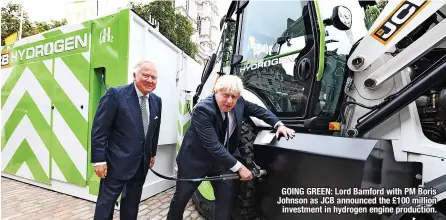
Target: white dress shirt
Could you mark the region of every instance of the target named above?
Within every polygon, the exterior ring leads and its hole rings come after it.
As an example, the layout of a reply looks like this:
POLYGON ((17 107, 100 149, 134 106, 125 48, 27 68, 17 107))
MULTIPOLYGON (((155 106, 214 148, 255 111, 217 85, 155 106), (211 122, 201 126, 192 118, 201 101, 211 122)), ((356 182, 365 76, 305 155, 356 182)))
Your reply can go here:
MULTIPOLYGON (((146 102, 147 101, 146 105, 146 109, 148 117, 148 126, 150 123, 150 114, 149 101, 148 103, 150 93, 149 93, 145 96, 147 96, 146 102)), ((141 92, 140 91, 136 86, 136 84, 134 84, 137 95, 138 101, 141 106, 141 97, 145 95, 141 92)), ((107 163, 105 162, 96 162, 98 163, 94 163, 94 166, 105 164, 107 163)))

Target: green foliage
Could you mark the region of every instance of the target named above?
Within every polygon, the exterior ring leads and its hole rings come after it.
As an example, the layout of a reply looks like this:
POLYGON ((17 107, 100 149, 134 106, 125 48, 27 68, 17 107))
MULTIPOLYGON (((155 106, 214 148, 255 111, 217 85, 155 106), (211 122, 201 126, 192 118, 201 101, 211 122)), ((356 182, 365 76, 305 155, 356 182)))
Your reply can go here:
MULTIPOLYGON (((1 44, 3 45, 5 44, 4 39, 14 33, 19 31, 20 21, 20 13, 23 7, 19 4, 8 2, 6 6, 1 8, 1 44)), ((31 34, 29 33, 32 28, 32 23, 29 19, 28 15, 25 11, 23 14, 22 32, 23 31, 22 37, 28 36, 31 34)))
POLYGON ((380 10, 375 6, 367 6, 367 8, 365 12, 365 16, 364 20, 365 24, 367 30, 369 30, 372 25, 379 15, 380 14, 380 10))
POLYGON ((149 20, 150 16, 159 22, 159 30, 161 34, 191 57, 195 59, 195 55, 196 55, 198 51, 198 47, 192 42, 191 37, 193 33, 193 27, 191 22, 187 17, 175 12, 172 1, 161 0, 157 0, 149 3, 130 2, 129 7, 146 20, 149 20))
POLYGON ((224 38, 223 44, 223 48, 221 51, 223 57, 222 58, 223 66, 229 66, 230 62, 231 55, 233 51, 233 47, 235 34, 235 22, 227 22, 227 27, 223 30, 223 34, 222 34, 224 38))
POLYGON ((64 19, 60 21, 55 20, 51 20, 50 23, 44 22, 35 22, 34 25, 35 26, 32 31, 31 30, 32 35, 40 33, 56 28, 64 25, 68 23, 67 22, 66 19, 64 19))
MULTIPOLYGON (((12 2, 8 2, 5 6, 1 8, 1 45, 5 45, 4 39, 14 33, 19 32, 20 22, 20 16, 23 6, 19 4, 12 2)), ((23 38, 37 34, 66 24, 68 22, 64 19, 60 21, 53 20, 49 23, 45 22, 34 22, 30 20, 28 15, 25 10, 23 12, 22 34, 22 38, 23 38)))
POLYGON ((387 4, 388 2, 388 0, 381 0, 377 3, 377 7, 378 7, 381 12, 387 4))
POLYGON ((367 30, 371 29, 370 28, 378 17, 379 15, 387 4, 388 2, 388 0, 381 0, 374 6, 367 6, 365 13, 365 17, 364 19, 367 30))

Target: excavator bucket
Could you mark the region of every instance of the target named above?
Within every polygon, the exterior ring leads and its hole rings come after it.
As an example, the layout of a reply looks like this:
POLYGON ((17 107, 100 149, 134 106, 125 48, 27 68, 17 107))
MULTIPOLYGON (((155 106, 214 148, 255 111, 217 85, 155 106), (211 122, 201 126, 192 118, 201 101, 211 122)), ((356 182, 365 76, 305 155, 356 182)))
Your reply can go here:
POLYGON ((400 162, 395 160, 391 142, 386 140, 376 140, 360 138, 350 138, 297 133, 293 139, 287 140, 283 138, 277 140, 270 131, 260 131, 254 143, 254 160, 256 164, 267 171, 267 175, 256 180, 255 192, 255 205, 260 215, 269 220, 314 219, 346 220, 351 219, 389 219, 392 205, 383 203, 377 197, 383 197, 392 200, 396 195, 381 195, 394 187, 401 189, 418 187, 421 183, 422 164, 417 162, 400 162), (352 198, 367 198, 368 204, 355 204, 359 201, 352 198), (345 204, 341 204, 339 198, 350 198, 344 200, 345 204))

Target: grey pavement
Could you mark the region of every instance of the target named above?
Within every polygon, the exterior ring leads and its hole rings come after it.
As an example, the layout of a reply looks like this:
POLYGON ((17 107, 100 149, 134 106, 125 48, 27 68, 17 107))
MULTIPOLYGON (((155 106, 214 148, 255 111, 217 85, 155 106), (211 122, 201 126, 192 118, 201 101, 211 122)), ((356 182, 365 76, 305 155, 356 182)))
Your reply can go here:
MULTIPOLYGON (((70 219, 93 219, 95 203, 67 195, 45 189, 21 182, 7 178, 1 177, 1 192, 1 220, 7 220, 11 219, 18 220, 31 220, 70 219)), ((147 199, 141 202, 140 206, 138 219, 147 220, 161 220, 166 218, 170 202, 175 188, 171 188, 165 191, 147 199)), ((190 200, 185 211, 183 219, 188 220, 205 220, 198 213, 190 200)), ((114 213, 114 219, 119 219, 119 210, 114 213)))

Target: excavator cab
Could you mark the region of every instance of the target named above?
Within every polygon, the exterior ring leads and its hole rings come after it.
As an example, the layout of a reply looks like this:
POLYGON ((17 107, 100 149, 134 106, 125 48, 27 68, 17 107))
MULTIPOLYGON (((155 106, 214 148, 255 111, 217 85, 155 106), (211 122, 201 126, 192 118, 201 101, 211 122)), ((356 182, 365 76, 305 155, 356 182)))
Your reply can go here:
MULTIPOLYGON (((345 6, 324 7, 322 12, 317 1, 234 1, 221 21, 221 27, 225 26, 222 37, 222 47, 220 55, 220 74, 233 74, 242 78, 246 91, 242 95, 257 100, 257 104, 264 106, 273 112, 287 124, 297 129, 308 130, 315 132, 330 132, 329 124, 339 119, 339 111, 346 74, 346 60, 352 41, 347 32, 351 27, 352 12, 345 6)), ((261 121, 253 119, 257 126, 265 126, 261 121)))

